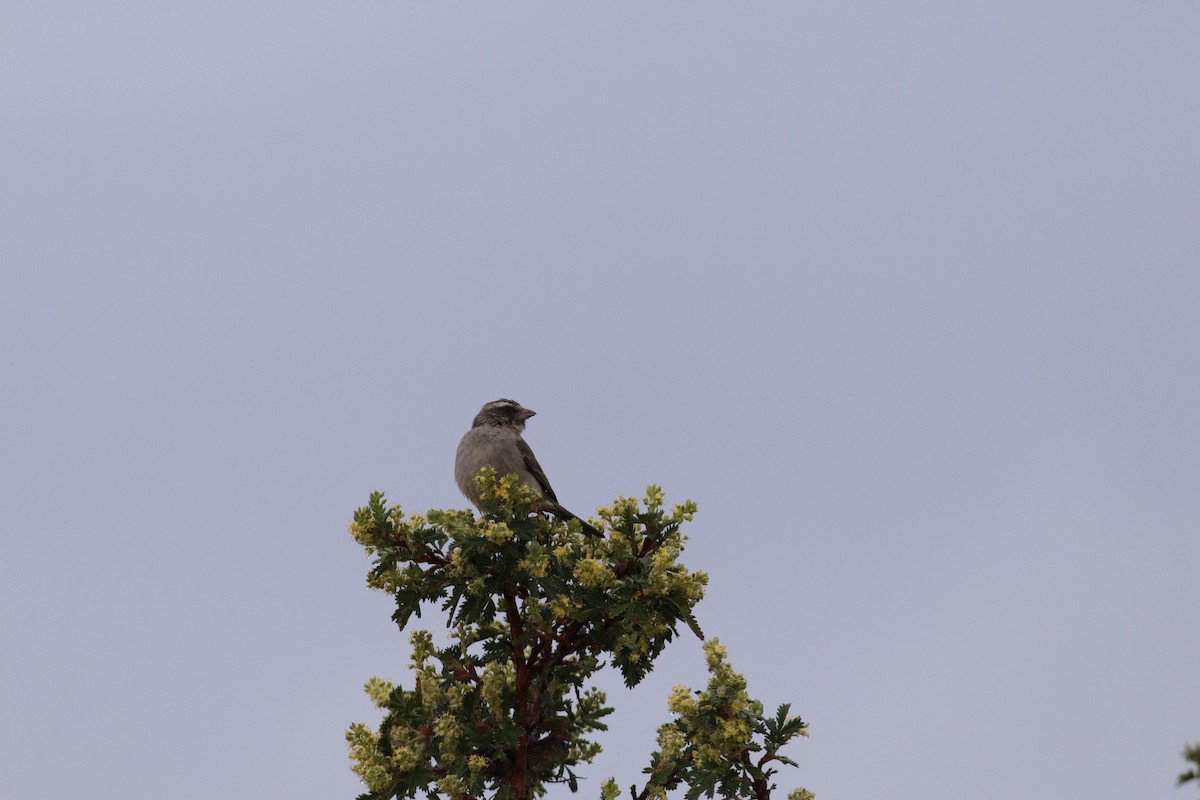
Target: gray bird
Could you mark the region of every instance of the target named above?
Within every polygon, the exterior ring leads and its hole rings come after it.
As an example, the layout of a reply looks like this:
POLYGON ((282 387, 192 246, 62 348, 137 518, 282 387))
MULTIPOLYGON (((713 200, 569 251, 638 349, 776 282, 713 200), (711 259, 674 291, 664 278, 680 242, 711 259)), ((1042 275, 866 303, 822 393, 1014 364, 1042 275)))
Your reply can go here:
POLYGON ((543 498, 540 508, 564 520, 578 519, 585 533, 599 537, 601 533, 558 503, 556 496, 544 472, 531 449, 521 436, 527 420, 536 414, 513 400, 503 398, 485 404, 473 420, 472 428, 464 435, 458 446, 455 465, 455 478, 459 489, 482 512, 480 492, 475 479, 484 467, 492 467, 500 478, 514 472, 522 483, 538 491, 543 498))

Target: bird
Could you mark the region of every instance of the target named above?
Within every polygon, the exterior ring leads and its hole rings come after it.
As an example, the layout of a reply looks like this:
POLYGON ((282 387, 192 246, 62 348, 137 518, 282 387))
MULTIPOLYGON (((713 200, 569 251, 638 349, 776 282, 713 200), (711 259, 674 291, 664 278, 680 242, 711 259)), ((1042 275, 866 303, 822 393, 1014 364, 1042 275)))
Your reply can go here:
POLYGON ((601 532, 561 505, 534 453, 522 436, 526 421, 537 413, 510 399, 502 398, 483 405, 473 421, 471 429, 463 436, 458 446, 455 463, 455 479, 460 490, 475 507, 482 511, 480 491, 476 478, 484 467, 492 467, 500 478, 508 474, 516 474, 521 483, 538 491, 542 498, 539 508, 565 521, 578 520, 584 532, 590 536, 601 537, 601 532))

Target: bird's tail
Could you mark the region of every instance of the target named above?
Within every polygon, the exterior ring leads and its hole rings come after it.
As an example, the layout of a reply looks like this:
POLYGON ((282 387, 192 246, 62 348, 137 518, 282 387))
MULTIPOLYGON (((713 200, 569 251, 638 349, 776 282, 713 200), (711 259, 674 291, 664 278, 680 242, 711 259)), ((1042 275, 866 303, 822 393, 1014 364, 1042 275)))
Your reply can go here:
POLYGON ((558 506, 554 509, 557 516, 565 521, 573 520, 578 520, 585 534, 602 539, 603 534, 584 520, 568 510, 561 506, 558 506))

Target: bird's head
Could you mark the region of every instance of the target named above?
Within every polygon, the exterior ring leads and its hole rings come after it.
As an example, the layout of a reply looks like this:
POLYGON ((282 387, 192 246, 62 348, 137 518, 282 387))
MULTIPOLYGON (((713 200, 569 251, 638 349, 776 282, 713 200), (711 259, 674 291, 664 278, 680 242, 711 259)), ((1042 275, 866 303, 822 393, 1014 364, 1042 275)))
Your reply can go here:
POLYGON ((476 416, 473 422, 473 427, 484 425, 509 426, 520 432, 524 429, 526 421, 537 413, 525 408, 515 401, 503 398, 485 404, 476 416))

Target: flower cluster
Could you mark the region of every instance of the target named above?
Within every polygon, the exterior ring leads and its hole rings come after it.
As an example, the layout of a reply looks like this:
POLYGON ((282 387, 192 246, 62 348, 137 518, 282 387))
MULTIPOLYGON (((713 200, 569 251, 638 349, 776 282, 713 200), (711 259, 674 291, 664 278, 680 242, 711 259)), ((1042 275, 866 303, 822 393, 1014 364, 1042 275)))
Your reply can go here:
MULTIPOLYGON (((650 776, 638 800, 666 798, 668 791, 683 783, 689 786, 688 798, 705 794, 731 798, 768 798, 774 786, 769 780, 778 771, 768 766, 773 762, 794 765, 793 761, 778 751, 796 736, 807 736, 807 724, 798 717, 789 716, 789 705, 781 705, 773 717, 764 717, 762 703, 749 697, 745 678, 728 664, 726 649, 717 639, 705 641, 704 648, 710 679, 705 690, 694 692, 686 686, 675 686, 668 700, 668 709, 677 718, 659 728, 657 740, 658 748, 645 772, 650 776)), ((796 789, 789 796, 789 800, 811 800, 812 794, 804 789, 796 789)))

